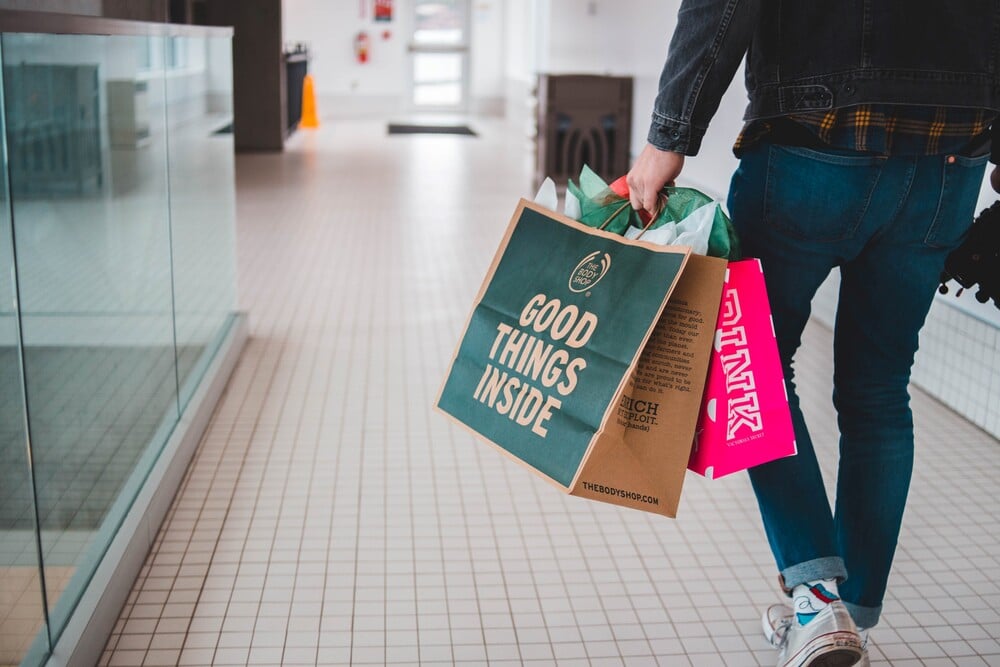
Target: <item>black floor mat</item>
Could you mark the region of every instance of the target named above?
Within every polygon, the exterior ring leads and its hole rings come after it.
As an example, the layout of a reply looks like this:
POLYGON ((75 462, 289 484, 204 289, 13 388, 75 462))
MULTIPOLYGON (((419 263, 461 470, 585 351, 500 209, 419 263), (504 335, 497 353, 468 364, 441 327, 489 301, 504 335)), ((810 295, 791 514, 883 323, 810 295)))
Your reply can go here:
POLYGON ((478 136, 475 132, 466 125, 421 125, 399 124, 388 124, 388 134, 392 135, 399 134, 445 134, 469 136, 478 136))

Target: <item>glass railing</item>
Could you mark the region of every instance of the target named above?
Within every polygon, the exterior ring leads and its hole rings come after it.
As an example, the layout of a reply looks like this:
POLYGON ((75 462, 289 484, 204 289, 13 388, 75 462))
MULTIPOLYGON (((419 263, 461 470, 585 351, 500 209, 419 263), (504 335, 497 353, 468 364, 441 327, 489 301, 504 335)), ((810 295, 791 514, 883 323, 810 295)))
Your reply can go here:
POLYGON ((121 34, 49 34, 13 30, 0 11, 2 72, 3 178, 0 195, 0 665, 39 663, 60 635, 134 499, 196 388, 218 342, 226 333, 236 306, 231 41, 229 31, 187 31, 134 23, 121 34))

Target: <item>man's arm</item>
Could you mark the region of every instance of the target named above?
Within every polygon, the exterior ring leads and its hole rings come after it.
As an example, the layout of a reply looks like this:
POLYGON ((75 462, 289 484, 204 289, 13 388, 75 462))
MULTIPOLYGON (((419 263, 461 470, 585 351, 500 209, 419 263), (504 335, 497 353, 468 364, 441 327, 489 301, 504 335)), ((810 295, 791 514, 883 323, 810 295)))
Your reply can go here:
POLYGON ((661 75, 648 138, 649 143, 657 148, 687 155, 696 155, 705 131, 748 48, 759 18, 761 0, 683 0, 678 13, 678 22, 672 37, 666 62, 661 75))
POLYGON ((761 0, 684 0, 678 12, 678 22, 672 37, 666 62, 661 76, 646 147, 629 173, 628 180, 633 208, 653 211, 657 194, 664 185, 675 179, 682 169, 685 155, 696 155, 706 129, 747 50, 759 18, 761 0))

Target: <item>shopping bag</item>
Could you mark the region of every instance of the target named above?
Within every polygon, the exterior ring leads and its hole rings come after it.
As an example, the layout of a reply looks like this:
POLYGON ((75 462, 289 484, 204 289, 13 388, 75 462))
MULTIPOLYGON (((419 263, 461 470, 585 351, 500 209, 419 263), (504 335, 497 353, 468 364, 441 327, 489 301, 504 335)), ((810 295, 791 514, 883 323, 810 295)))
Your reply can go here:
POLYGON ((701 405, 718 312, 718 306, 727 263, 724 259, 691 255, 637 363, 616 403, 615 428, 600 434, 591 457, 585 463, 578 483, 571 494, 676 517, 701 405), (635 493, 639 488, 644 490, 640 496, 635 493))
POLYGON ((688 468, 702 475, 716 478, 784 457, 796 454, 796 443, 789 410, 787 396, 761 264, 757 258, 729 263, 724 284, 717 328, 696 438, 688 468))
POLYGON ((700 405, 726 262, 691 255, 688 248, 659 246, 589 227, 522 200, 517 209, 482 285, 437 402, 438 409, 567 493, 675 517, 700 405))

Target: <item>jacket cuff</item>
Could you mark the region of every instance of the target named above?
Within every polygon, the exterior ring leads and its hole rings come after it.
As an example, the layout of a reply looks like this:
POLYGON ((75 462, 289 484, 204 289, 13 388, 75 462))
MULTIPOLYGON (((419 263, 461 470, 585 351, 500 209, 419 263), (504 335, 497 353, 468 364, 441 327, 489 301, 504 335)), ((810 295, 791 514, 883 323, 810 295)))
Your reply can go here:
POLYGON ((704 134, 704 130, 700 130, 690 124, 672 120, 654 114, 652 120, 647 139, 648 143, 661 150, 674 152, 689 156, 695 156, 700 149, 702 139, 704 134))

